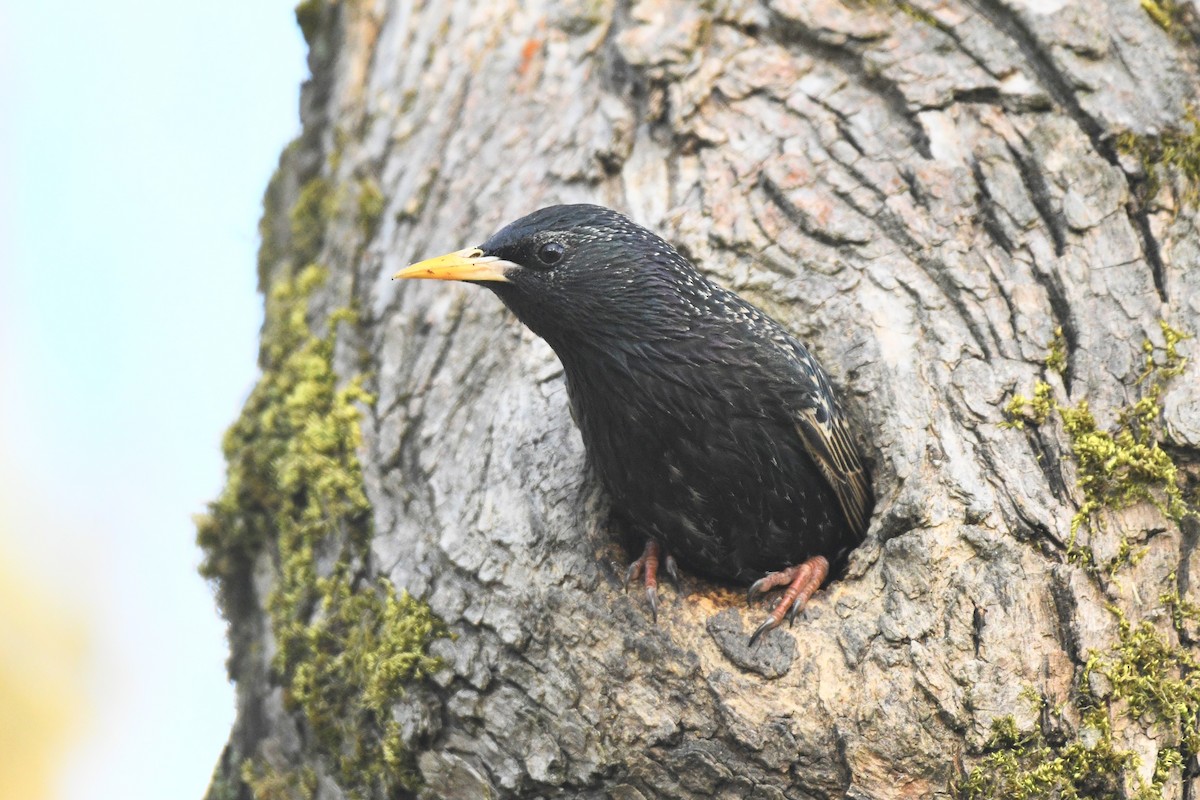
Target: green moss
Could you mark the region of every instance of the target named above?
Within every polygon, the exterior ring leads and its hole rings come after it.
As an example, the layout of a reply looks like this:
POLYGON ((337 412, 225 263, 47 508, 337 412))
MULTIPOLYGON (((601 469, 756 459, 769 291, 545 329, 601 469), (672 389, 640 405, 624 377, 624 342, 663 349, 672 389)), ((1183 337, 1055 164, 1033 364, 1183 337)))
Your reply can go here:
POLYGON ((1161 411, 1161 386, 1155 383, 1144 397, 1119 411, 1115 430, 1099 429, 1085 399, 1074 407, 1064 406, 1058 409, 1077 461, 1078 483, 1084 499, 1072 520, 1071 530, 1073 536, 1103 509, 1123 509, 1141 502, 1152 502, 1170 518, 1178 522, 1186 512, 1176 466, 1158 441, 1157 421, 1161 411))
POLYGON ((1139 0, 1144 11, 1166 32, 1182 35, 1179 22, 1182 13, 1182 9, 1176 0, 1139 0))
POLYGON ((1088 699, 1077 734, 1064 743, 1049 739, 1039 722, 1031 732, 1021 732, 1012 716, 994 719, 984 755, 977 766, 954 788, 956 796, 970 800, 1070 800, 1083 797, 1121 798, 1121 776, 1136 765, 1136 755, 1114 747, 1107 715, 1099 708, 1091 705, 1088 699))
POLYGON ((1056 406, 1070 440, 1078 466, 1078 481, 1085 500, 1072 521, 1073 534, 1103 508, 1122 509, 1141 502, 1153 502, 1170 520, 1179 521, 1187 512, 1180 487, 1177 467, 1159 442, 1162 391, 1168 380, 1181 374, 1187 361, 1178 351, 1179 343, 1190 337, 1160 321, 1164 344, 1161 348, 1148 341, 1144 345, 1147 366, 1139 380, 1143 393, 1135 402, 1118 410, 1116 427, 1112 430, 1099 429, 1085 399, 1075 406, 1056 406))
MULTIPOLYGON (((398 787, 413 787, 416 775, 390 710, 409 684, 429 676, 440 664, 427 654, 430 642, 445 631, 427 607, 383 580, 367 585, 358 576, 368 556, 372 522, 357 453, 360 442, 358 405, 373 402, 357 378, 340 387, 331 363, 339 325, 354 320, 348 311, 333 315, 326 336, 313 336, 307 324, 308 295, 325 281, 325 270, 313 264, 292 278, 279 281, 268 296, 263 338, 263 375, 225 439, 227 486, 198 521, 198 539, 206 555, 200 571, 216 581, 227 616, 248 612, 230 593, 248 591, 248 574, 259 552, 270 547, 277 578, 266 603, 276 647, 273 669, 289 707, 302 713, 317 755, 325 759, 344 789, 352 795, 394 794, 398 787)), ((257 797, 295 796, 294 776, 278 776, 253 759, 243 770, 257 797)))
POLYGON ((1178 774, 1182 771, 1183 763, 1182 755, 1177 748, 1166 747, 1159 750, 1149 791, 1144 792, 1135 800, 1161 800, 1163 788, 1173 775, 1178 774))
POLYGON ((905 0, 892 0, 893 4, 904 14, 917 21, 935 28, 939 28, 940 24, 936 18, 928 12, 913 5, 905 0))
POLYGON ((308 181, 302 188, 297 201, 289 212, 290 250, 294 265, 304 265, 314 263, 320 255, 329 221, 336 209, 337 199, 329 181, 323 177, 317 176, 308 181))
POLYGON ((1143 343, 1143 350, 1146 355, 1144 370, 1138 382, 1155 379, 1159 382, 1182 375, 1187 365, 1187 358, 1178 352, 1179 344, 1192 338, 1192 336, 1169 326, 1165 321, 1160 320, 1159 324, 1164 343, 1161 349, 1148 340, 1143 343), (1160 349, 1162 354, 1160 359, 1159 353, 1160 349))
MULTIPOLYGON (((1071 523, 1071 540, 1068 551, 1072 559, 1089 566, 1097 566, 1089 549, 1077 544, 1077 535, 1084 526, 1092 525, 1102 509, 1120 510, 1142 502, 1151 502, 1172 520, 1179 521, 1187 512, 1175 463, 1159 442, 1162 390, 1168 380, 1181 374, 1187 363, 1177 348, 1188 336, 1160 321, 1164 344, 1160 346, 1145 342, 1146 366, 1139 380, 1143 393, 1135 402, 1118 410, 1114 429, 1100 429, 1086 399, 1072 406, 1055 401, 1052 388, 1047 382, 1036 383, 1032 397, 1016 394, 1004 408, 1008 426, 1022 428, 1026 422, 1041 425, 1057 414, 1068 437, 1077 467, 1077 480, 1083 499, 1071 523)), ((1136 563, 1138 552, 1124 539, 1117 556, 1104 566, 1111 575, 1126 564, 1136 563)), ((1065 363, 1066 353, 1052 342, 1046 365, 1053 361, 1065 363)))
MULTIPOLYGON (((1004 409, 1006 420, 1003 426, 1022 429, 1027 422, 1036 425, 1043 425, 1058 408, 1053 396, 1053 389, 1046 381, 1040 381, 1035 384, 1033 396, 1014 395, 1004 409)), ((1061 327, 1057 327, 1043 362, 1047 368, 1062 375, 1067 365, 1067 356, 1064 335, 1061 327)))
POLYGON ((1162 607, 1166 609, 1171 619, 1172 625, 1178 636, 1191 640, 1196 638, 1195 633, 1189 629, 1189 625, 1195 625, 1200 622, 1200 605, 1190 602, 1180 595, 1176 575, 1173 573, 1167 578, 1172 585, 1172 590, 1160 594, 1159 601, 1162 607))
POLYGON ((204 800, 239 800, 243 780, 241 775, 227 775, 223 764, 219 763, 211 779, 210 784, 204 796, 204 800))
POLYGON ((1067 360, 1066 345, 1062 327, 1060 326, 1055 328, 1053 336, 1044 362, 1047 369, 1059 374, 1063 374, 1067 366, 1067 360))
POLYGON ((332 174, 337 174, 341 167, 346 150, 352 143, 353 135, 346 127, 338 125, 333 128, 333 144, 326 158, 327 173, 332 174))
POLYGON ((1005 407, 1004 412, 1007 419, 1003 424, 1007 427, 1022 429, 1027 421, 1038 426, 1046 422, 1057 407, 1053 397, 1053 389, 1049 384, 1040 380, 1035 386, 1032 398, 1016 393, 1005 407))
POLYGON ((303 0, 294 9, 295 19, 300 28, 306 42, 311 46, 323 20, 326 4, 325 0, 303 0))
POLYGON ((906 0, 865 0, 865 4, 880 9, 895 9, 917 22, 937 28, 942 27, 937 19, 931 14, 923 9, 919 8, 906 0))
POLYGON ((427 677, 440 667, 439 661, 427 655, 428 643, 444 630, 426 606, 405 593, 398 594, 387 580, 380 581, 377 587, 355 590, 347 575, 337 575, 318 580, 322 609, 313 624, 298 624, 286 614, 287 638, 276 663, 289 678, 288 702, 302 708, 323 751, 331 758, 340 785, 364 796, 392 796, 397 786, 413 789, 418 777, 390 709, 411 682, 427 677))
POLYGON ((1124 798, 1128 787, 1137 800, 1161 797, 1162 787, 1200 747, 1197 717, 1200 702, 1200 664, 1191 652, 1169 639, 1147 621, 1134 625, 1113 609, 1118 618, 1118 640, 1108 652, 1090 654, 1081 674, 1074 701, 1079 717, 1078 725, 1064 735, 1049 736, 1042 726, 1046 715, 1040 697, 1034 715, 1039 721, 1031 731, 1021 732, 1012 716, 995 719, 980 762, 954 787, 956 796, 969 800, 1046 800, 1078 798, 1124 798), (1111 720, 1117 715, 1158 727, 1157 742, 1159 749, 1151 780, 1148 784, 1137 775, 1138 755, 1115 744, 1111 720), (1110 688, 1101 693, 1094 689, 1093 673, 1103 674, 1110 688))
POLYGON ((316 795, 318 785, 316 772, 308 767, 287 771, 280 771, 258 762, 246 761, 242 766, 240 778, 249 787, 255 800, 312 800, 316 795))
POLYGON ((1138 158, 1146 175, 1145 195, 1148 199, 1156 196, 1165 182, 1173 177, 1178 179, 1178 197, 1182 204, 1193 206, 1200 204, 1200 118, 1194 108, 1186 112, 1184 125, 1168 130, 1157 136, 1138 135, 1130 132, 1119 135, 1116 140, 1118 149, 1138 158))
MULTIPOLYGON (((1176 576, 1169 575, 1171 590, 1159 596, 1159 606, 1147 619, 1131 620, 1116 607, 1109 608, 1117 623, 1117 638, 1107 650, 1089 652, 1071 697, 1079 722, 1052 736, 1038 723, 1033 731, 1020 732, 1012 717, 997 718, 978 764, 954 787, 959 797, 1034 800, 1038 798, 1156 798, 1200 748, 1200 660, 1185 644, 1187 626, 1200 622, 1200 607, 1180 597, 1176 576), (1138 755, 1115 744, 1111 722, 1119 717, 1125 723, 1153 728, 1158 751, 1151 780, 1147 783, 1137 775, 1138 755), (1171 629, 1162 631, 1149 620, 1164 613, 1171 622, 1171 629)), ((1114 430, 1100 429, 1085 400, 1072 407, 1056 402, 1048 384, 1039 382, 1031 398, 1016 396, 1005 409, 1015 427, 1026 421, 1042 424, 1057 413, 1072 446, 1083 502, 1073 520, 1068 556, 1099 578, 1112 578, 1142 555, 1124 536, 1117 555, 1101 568, 1089 549, 1075 543, 1078 529, 1095 524, 1101 509, 1120 509, 1139 502, 1153 502, 1167 517, 1177 522, 1192 512, 1182 498, 1177 469, 1159 443, 1162 390, 1168 380, 1183 373, 1186 362, 1177 347, 1187 336, 1162 322, 1163 345, 1145 344, 1146 367, 1139 379, 1140 398, 1118 412, 1114 430)), ((1036 718, 1047 718, 1039 698, 1036 718)))
POLYGON ((1163 725, 1170 738, 1165 744, 1191 754, 1200 753, 1200 662, 1194 654, 1147 621, 1131 622, 1120 611, 1112 609, 1118 620, 1118 641, 1113 649, 1103 654, 1093 653, 1084 669, 1084 681, 1092 671, 1102 673, 1111 682, 1113 695, 1125 701, 1133 718, 1163 725))
POLYGON ((298 426, 297 414, 284 413, 294 398, 304 391, 302 372, 298 372, 299 361, 312 356, 313 347, 305 316, 307 308, 306 299, 315 284, 323 280, 323 270, 311 266, 295 280, 280 281, 267 297, 261 357, 263 375, 252 391, 240 415, 224 436, 223 449, 227 464, 226 484, 218 498, 209 506, 208 513, 197 518, 197 540, 204 554, 199 572, 217 583, 220 604, 229 618, 235 617, 245 605, 235 594, 244 591, 242 576, 249 570, 258 552, 277 535, 276 515, 281 501, 275 466, 286 460, 298 426))
POLYGON ((358 193, 356 217, 356 221, 363 236, 368 237, 373 233, 383 213, 385 206, 385 199, 377 182, 370 178, 363 178, 358 183, 358 193))

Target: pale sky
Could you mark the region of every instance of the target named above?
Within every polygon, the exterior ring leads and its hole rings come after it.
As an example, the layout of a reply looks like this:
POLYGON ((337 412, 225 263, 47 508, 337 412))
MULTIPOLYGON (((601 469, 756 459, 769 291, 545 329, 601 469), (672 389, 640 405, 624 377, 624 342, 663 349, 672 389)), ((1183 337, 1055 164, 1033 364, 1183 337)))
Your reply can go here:
POLYGON ((208 587, 195 571, 199 559, 191 517, 217 494, 224 476, 219 441, 253 383, 262 302, 255 291, 255 255, 261 195, 282 148, 298 132, 297 89, 308 71, 290 0, 175 2, 0 2, 0 577, 23 599, 0 604, 0 744, 34 726, 5 716, 4 704, 47 710, 52 772, 46 797, 88 800, 201 797, 233 719, 233 693, 225 678, 225 635, 208 587))

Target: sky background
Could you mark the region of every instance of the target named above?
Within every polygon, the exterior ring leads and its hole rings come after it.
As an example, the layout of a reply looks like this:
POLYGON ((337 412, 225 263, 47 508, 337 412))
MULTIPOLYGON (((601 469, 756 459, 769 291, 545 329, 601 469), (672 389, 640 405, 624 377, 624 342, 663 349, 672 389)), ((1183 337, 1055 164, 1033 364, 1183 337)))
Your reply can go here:
POLYGON ((201 798, 233 720, 233 693, 224 673, 225 639, 210 589, 195 571, 199 560, 191 517, 219 492, 224 475, 219 440, 253 384, 262 303, 254 288, 260 198, 284 144, 298 133, 297 90, 307 71, 290 0, 217 0, 186 4, 127 1, 45 3, 0 0, 0 798, 201 798))

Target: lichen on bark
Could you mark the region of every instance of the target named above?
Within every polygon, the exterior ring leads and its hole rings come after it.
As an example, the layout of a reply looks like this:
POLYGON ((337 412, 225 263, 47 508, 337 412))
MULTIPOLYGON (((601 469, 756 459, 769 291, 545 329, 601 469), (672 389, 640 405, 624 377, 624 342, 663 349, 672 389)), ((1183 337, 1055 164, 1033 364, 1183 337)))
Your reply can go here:
MULTIPOLYGON (((429 609, 386 579, 365 574, 373 526, 358 455, 361 444, 360 409, 374 403, 360 376, 341 383, 332 366, 339 328, 355 324, 355 313, 345 308, 328 315, 325 335, 315 335, 309 327, 309 298, 327 279, 327 270, 313 262, 295 273, 285 264, 268 290, 260 360, 263 371, 240 416, 224 437, 227 481, 220 495, 197 520, 197 539, 205 555, 200 571, 216 583, 220 605, 228 618, 249 614, 256 603, 249 571, 264 553, 273 575, 265 604, 271 630, 273 680, 282 688, 285 706, 300 713, 311 735, 312 749, 352 796, 391 795, 399 786, 411 790, 416 784, 413 761, 390 710, 409 684, 434 674, 441 662, 428 654, 430 643, 446 631, 429 609)), ((292 235, 287 244, 287 264, 315 256, 338 197, 325 178, 318 176, 307 181, 289 215, 292 235)), ((256 797, 268 798, 311 784, 309 779, 250 756, 233 775, 225 774, 213 787, 226 793, 239 777, 256 797)))
MULTIPOLYGON (((1100 427, 1085 398, 1073 405, 1057 402, 1050 383, 1037 381, 1031 396, 1014 395, 1005 408, 1008 424, 1019 428, 1028 423, 1042 426, 1056 413, 1070 442, 1077 469, 1077 486, 1083 499, 1071 521, 1070 555, 1077 561, 1094 567, 1094 558, 1087 546, 1076 543, 1082 527, 1102 523, 1100 511, 1125 509, 1141 501, 1153 504, 1169 519, 1177 523, 1192 510, 1184 500, 1179 471, 1161 442, 1162 397, 1167 381, 1182 374, 1188 361, 1178 350, 1180 343, 1192 337, 1160 320, 1163 343, 1160 347, 1149 340, 1144 341, 1145 367, 1137 382, 1138 399, 1115 411, 1116 423, 1111 430, 1100 427)), ((1121 558, 1107 565, 1107 571, 1112 575, 1133 556, 1125 547, 1121 558)), ((1053 345, 1046 363, 1065 361, 1053 345)))
POLYGON ((1195 208, 1200 202, 1200 119, 1195 108, 1190 108, 1182 122, 1156 134, 1140 135, 1125 131, 1116 138, 1117 147, 1139 159, 1146 178, 1145 197, 1152 200, 1164 186, 1174 186, 1179 202, 1178 206, 1195 208))
MULTIPOLYGON (((957 794, 969 800, 1104 797, 1160 798, 1166 781, 1184 779, 1183 770, 1200 752, 1200 668, 1186 626, 1200 622, 1200 609, 1180 597, 1176 575, 1171 573, 1156 605, 1134 620, 1116 604, 1107 607, 1116 624, 1116 638, 1105 650, 1090 650, 1072 692, 1073 721, 1033 692, 1036 721, 1032 729, 1021 731, 1012 715, 995 718, 983 757, 956 785, 957 794), (1139 755, 1114 739, 1114 719, 1154 732, 1159 747, 1150 779, 1141 776, 1139 755), (1153 622, 1166 616, 1172 623, 1165 630, 1153 622), (1058 717, 1052 733, 1046 721, 1052 714, 1058 717)), ((1115 430, 1100 429, 1085 399, 1072 406, 1055 401, 1049 383, 1039 381, 1031 397, 1015 396, 1005 409, 1015 427, 1028 422, 1042 427, 1057 413, 1076 460, 1077 488, 1083 499, 1072 519, 1067 555, 1102 584, 1120 580, 1142 555, 1123 531, 1116 556, 1099 566, 1091 547, 1075 538, 1081 531, 1103 523, 1103 513, 1148 502, 1175 525, 1198 512, 1193 498, 1185 498, 1178 469, 1161 444, 1161 397, 1168 381, 1184 373, 1187 361, 1178 346, 1190 336, 1160 321, 1163 345, 1144 342, 1145 368, 1138 382, 1139 398, 1117 412, 1115 430)))

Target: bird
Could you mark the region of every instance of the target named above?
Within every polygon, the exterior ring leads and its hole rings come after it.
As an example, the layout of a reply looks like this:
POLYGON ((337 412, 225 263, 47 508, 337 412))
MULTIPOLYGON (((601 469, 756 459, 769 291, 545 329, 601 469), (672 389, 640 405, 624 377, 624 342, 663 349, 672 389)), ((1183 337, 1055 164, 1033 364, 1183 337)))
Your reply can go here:
POLYGON ((671 244, 617 211, 589 203, 545 207, 506 225, 480 245, 418 262, 395 272, 393 279, 461 280, 489 288, 525 326, 548 343, 563 366, 570 411, 581 433, 587 455, 619 519, 645 541, 641 554, 628 568, 625 582, 641 579, 655 621, 659 567, 678 583, 678 565, 715 580, 747 585, 749 603, 780 587, 784 594, 750 636, 749 645, 787 619, 792 622, 814 593, 844 565, 850 552, 864 540, 875 501, 870 478, 848 420, 827 375, 812 353, 780 324, 735 293, 710 280, 671 244))

